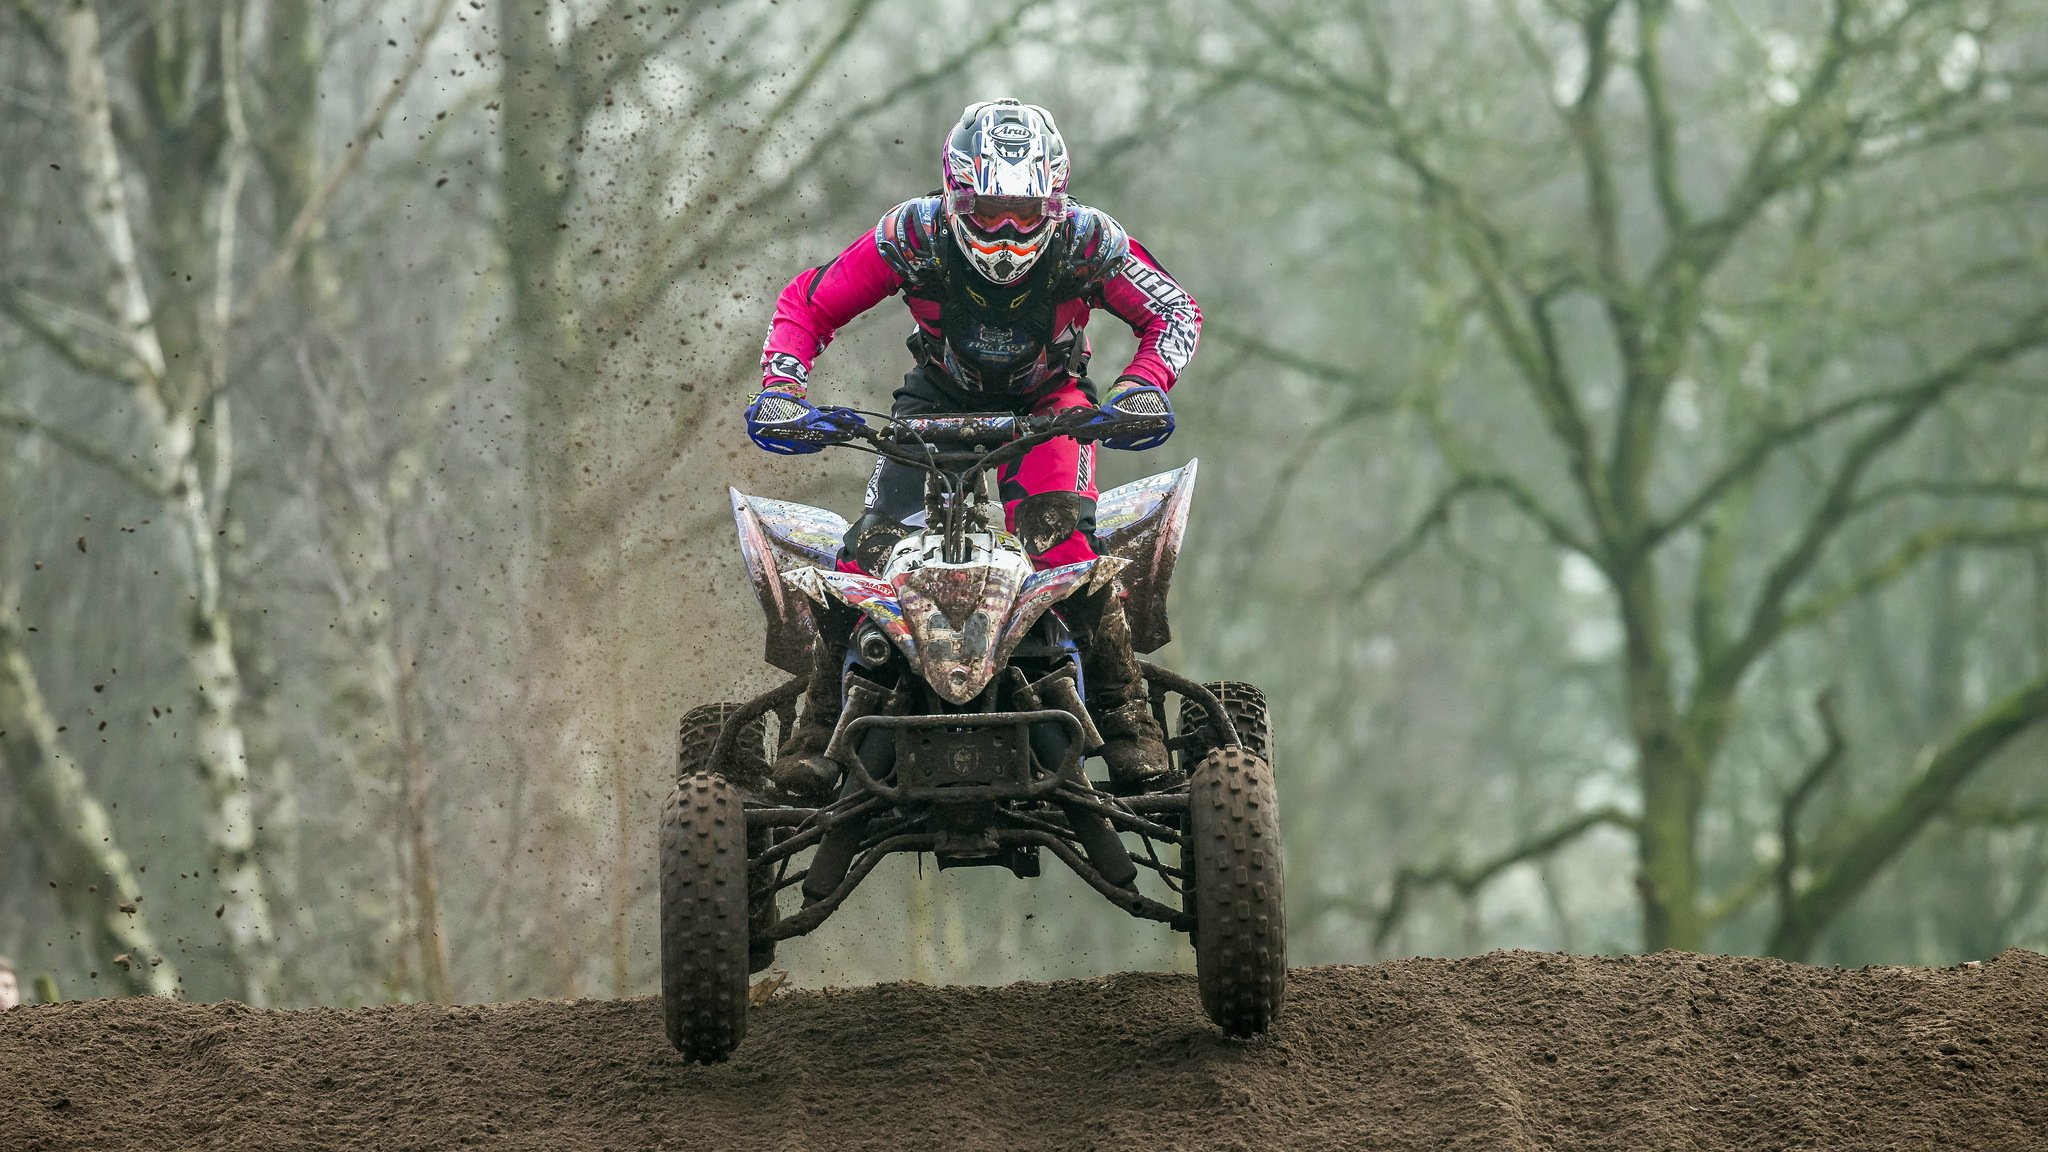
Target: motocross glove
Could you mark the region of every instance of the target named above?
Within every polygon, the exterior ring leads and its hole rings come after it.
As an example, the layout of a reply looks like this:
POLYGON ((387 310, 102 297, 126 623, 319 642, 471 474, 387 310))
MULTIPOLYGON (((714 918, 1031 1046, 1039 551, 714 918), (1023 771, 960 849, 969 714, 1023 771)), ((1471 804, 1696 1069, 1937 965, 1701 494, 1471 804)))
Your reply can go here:
POLYGON ((1134 377, 1121 377, 1112 387, 1096 412, 1082 427, 1098 433, 1097 439, 1107 447, 1119 450, 1146 450, 1164 443, 1174 430, 1175 421, 1166 391, 1151 383, 1134 377))
POLYGON ((845 442, 851 429, 865 425, 858 415, 843 407, 818 408, 807 401, 802 394, 775 388, 765 388, 753 398, 745 412, 748 434, 759 447, 772 453, 790 455, 815 453, 830 444, 845 442))

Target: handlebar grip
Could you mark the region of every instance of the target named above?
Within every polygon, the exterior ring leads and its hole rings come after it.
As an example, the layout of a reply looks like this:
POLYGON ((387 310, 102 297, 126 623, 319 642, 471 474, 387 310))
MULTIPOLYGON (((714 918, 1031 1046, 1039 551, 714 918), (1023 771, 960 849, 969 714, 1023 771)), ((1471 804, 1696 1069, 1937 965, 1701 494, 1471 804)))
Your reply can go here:
POLYGON ((908 446, 925 445, 939 449, 1002 445, 1051 428, 1049 418, 999 413, 972 413, 946 416, 912 416, 900 418, 883 432, 894 443, 908 446))

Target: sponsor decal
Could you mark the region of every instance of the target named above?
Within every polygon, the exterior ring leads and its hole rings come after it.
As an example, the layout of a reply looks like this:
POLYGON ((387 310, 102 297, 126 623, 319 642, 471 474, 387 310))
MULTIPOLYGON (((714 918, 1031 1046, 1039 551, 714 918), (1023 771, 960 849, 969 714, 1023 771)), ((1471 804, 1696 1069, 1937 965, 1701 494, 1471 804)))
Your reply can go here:
POLYGON ((1022 123, 1012 121, 997 124, 990 128, 988 133, 991 139, 1006 143, 1030 141, 1031 137, 1030 129, 1022 123))
POLYGON ((1017 359, 1034 347, 1034 342, 1017 328, 993 326, 971 321, 963 343, 963 348, 981 360, 1000 363, 1017 359))
POLYGON ((779 352, 769 354, 766 359, 764 375, 770 377, 781 377, 794 381, 801 386, 807 384, 808 371, 799 359, 792 354, 779 352))
POLYGON ((1151 312, 1169 321, 1167 327, 1157 340, 1156 351, 1176 375, 1183 370, 1194 354, 1197 336, 1191 317, 1192 297, 1169 277, 1141 261, 1136 255, 1127 256, 1120 273, 1144 294, 1151 312))
POLYGON ((1121 271, 1129 281, 1143 292, 1162 314, 1185 308, 1190 299, 1189 295, 1175 282, 1134 255, 1127 256, 1121 271))

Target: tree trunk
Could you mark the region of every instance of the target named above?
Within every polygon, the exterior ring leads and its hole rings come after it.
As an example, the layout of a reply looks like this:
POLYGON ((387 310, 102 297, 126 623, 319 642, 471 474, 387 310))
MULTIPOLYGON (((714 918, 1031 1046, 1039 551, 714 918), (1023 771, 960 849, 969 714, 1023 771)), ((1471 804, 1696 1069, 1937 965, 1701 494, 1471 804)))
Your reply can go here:
POLYGON ((151 933, 146 915, 138 906, 142 887, 116 837, 106 811, 92 793, 79 766, 64 749, 19 636, 4 590, 0 590, 0 667, 0 764, 27 810, 19 825, 27 830, 67 913, 87 936, 93 961, 127 992, 176 995, 180 976, 151 933))
MULTIPOLYGON (((122 163, 112 127, 109 91, 95 10, 82 2, 67 9, 64 26, 68 85, 87 174, 85 212, 114 266, 109 295, 132 358, 130 387, 152 448, 153 472, 164 498, 164 518, 176 534, 188 596, 182 650, 197 691, 194 751, 212 806, 207 831, 218 882, 222 924, 236 965, 241 994, 250 1004, 267 1005, 276 992, 280 969, 264 885, 256 864, 246 741, 236 716, 241 687, 227 615, 221 603, 216 525, 205 499, 209 488, 200 466, 199 414, 209 391, 205 356, 196 345, 180 349, 174 379, 143 272, 129 212, 122 163)), ((203 196, 188 202, 159 188, 164 243, 190 256, 184 266, 205 267, 207 250, 195 220, 183 220, 176 212, 203 214, 203 196)), ((216 443, 212 480, 216 489, 232 470, 225 443, 216 443)), ((204 329, 193 312, 173 327, 194 336, 204 329)), ((192 183, 193 172, 181 170, 184 179, 164 181, 179 187, 192 183)))
POLYGON ((1671 660, 1664 636, 1658 587, 1646 556, 1619 567, 1614 591, 1626 645, 1624 679, 1628 723, 1636 747, 1638 785, 1643 803, 1638 842, 1639 871, 1636 878, 1645 950, 1679 949, 1697 951, 1704 945, 1704 922, 1700 908, 1697 829, 1704 789, 1704 768, 1685 741, 1672 684, 1671 660))
POLYGON ((1637 884, 1643 919, 1643 948, 1647 951, 1670 949, 1697 951, 1704 946, 1704 923, 1698 903, 1699 879, 1696 833, 1702 795, 1696 778, 1668 734, 1652 734, 1639 742, 1639 784, 1644 802, 1638 845, 1639 874, 1637 884))
POLYGON ((415 944, 419 955, 421 992, 426 1000, 445 1003, 452 999, 448 954, 443 929, 436 867, 428 813, 430 795, 424 738, 421 728, 417 678, 409 648, 401 647, 398 653, 399 665, 396 706, 401 761, 403 768, 404 832, 411 861, 411 884, 414 913, 415 944))

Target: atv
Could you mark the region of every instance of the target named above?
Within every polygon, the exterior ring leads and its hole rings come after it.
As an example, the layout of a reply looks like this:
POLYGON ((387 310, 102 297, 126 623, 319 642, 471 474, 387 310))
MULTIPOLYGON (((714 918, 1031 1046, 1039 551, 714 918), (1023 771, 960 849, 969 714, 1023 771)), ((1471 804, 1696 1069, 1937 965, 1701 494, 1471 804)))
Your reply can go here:
POLYGON ((1230 1036, 1264 1033, 1282 1010, 1285 976, 1283 871, 1270 723, 1264 697, 1247 683, 1198 683, 1148 662, 1142 664, 1151 707, 1168 739, 1175 769, 1131 795, 1088 777, 1084 764, 1101 742, 1088 709, 1078 650, 1058 612, 1063 598, 1122 582, 1136 651, 1150 654, 1169 639, 1165 604, 1190 505, 1197 463, 1105 492, 1097 502, 1096 558, 1036 572, 995 491, 996 470, 1057 435, 1099 438, 1080 410, 1048 416, 968 415, 896 418, 877 428, 856 421, 833 439, 925 471, 927 508, 873 576, 839 570, 836 559, 847 523, 829 511, 731 492, 741 549, 767 623, 765 659, 796 679, 748 701, 696 707, 681 720, 676 778, 660 826, 660 937, 666 1036, 690 1060, 723 1061, 746 1034, 750 975, 771 965, 777 943, 816 930, 891 853, 932 853, 939 867, 992 866, 1034 878, 1049 853, 1117 907, 1191 935, 1203 1009, 1230 1036), (820 635, 849 636, 839 714, 826 756, 844 775, 830 800, 793 801, 769 780, 769 716, 789 731, 820 635), (1136 884, 1141 869, 1158 878, 1151 896, 1136 884))

